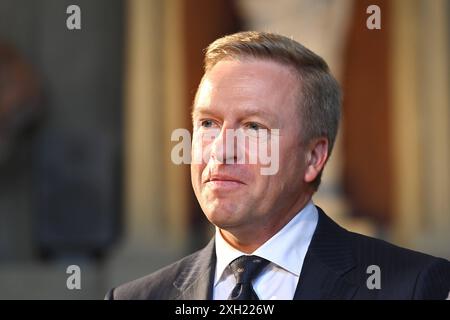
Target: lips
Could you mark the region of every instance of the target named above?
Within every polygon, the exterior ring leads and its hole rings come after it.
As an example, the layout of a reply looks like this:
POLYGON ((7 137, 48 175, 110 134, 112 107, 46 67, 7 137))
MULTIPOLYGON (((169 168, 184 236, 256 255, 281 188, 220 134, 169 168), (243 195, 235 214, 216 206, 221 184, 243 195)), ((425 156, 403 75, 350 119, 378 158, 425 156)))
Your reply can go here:
POLYGON ((205 184, 210 191, 212 191, 218 195, 220 194, 224 196, 228 196, 231 192, 240 190, 240 188, 246 184, 243 181, 236 177, 230 175, 220 174, 212 174, 205 182, 205 184))
POLYGON ((246 184, 237 178, 229 175, 219 174, 212 174, 206 181, 206 183, 211 182, 232 182, 242 184, 246 184))

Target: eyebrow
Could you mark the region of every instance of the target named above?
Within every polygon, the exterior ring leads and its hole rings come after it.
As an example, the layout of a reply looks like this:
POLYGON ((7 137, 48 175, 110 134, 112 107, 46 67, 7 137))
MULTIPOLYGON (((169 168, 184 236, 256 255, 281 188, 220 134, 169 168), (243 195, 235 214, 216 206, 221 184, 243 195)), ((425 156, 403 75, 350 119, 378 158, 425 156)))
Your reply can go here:
MULTIPOLYGON (((241 110, 245 117, 258 116, 258 117, 267 118, 269 121, 278 123, 278 120, 270 113, 262 109, 257 109, 249 107, 242 107, 241 110)), ((214 116, 215 114, 214 112, 210 111, 210 108, 202 107, 203 106, 198 106, 193 108, 193 110, 191 114, 192 119, 200 115, 209 115, 214 116)))
POLYGON ((194 119, 194 117, 198 116, 202 114, 203 115, 213 115, 213 112, 209 111, 209 108, 201 107, 196 107, 194 106, 191 113, 191 118, 194 119))

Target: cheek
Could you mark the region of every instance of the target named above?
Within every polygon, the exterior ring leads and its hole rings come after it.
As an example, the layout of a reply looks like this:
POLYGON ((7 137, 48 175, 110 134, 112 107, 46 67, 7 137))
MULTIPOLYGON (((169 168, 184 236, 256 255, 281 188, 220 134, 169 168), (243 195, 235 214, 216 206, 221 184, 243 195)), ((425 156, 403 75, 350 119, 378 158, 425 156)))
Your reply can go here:
POLYGON ((194 131, 191 149, 192 160, 192 164, 198 165, 206 163, 209 161, 212 139, 208 135, 200 131, 194 131))
POLYGON ((289 184, 296 184, 299 179, 300 181, 305 169, 305 161, 303 151, 298 144, 298 142, 291 140, 287 141, 283 141, 280 145, 280 156, 279 160, 280 166, 280 175, 279 179, 285 181, 289 184))
POLYGON ((200 164, 193 164, 195 163, 191 164, 191 179, 194 186, 199 185, 201 182, 201 178, 202 172, 205 166, 206 165, 200 164))

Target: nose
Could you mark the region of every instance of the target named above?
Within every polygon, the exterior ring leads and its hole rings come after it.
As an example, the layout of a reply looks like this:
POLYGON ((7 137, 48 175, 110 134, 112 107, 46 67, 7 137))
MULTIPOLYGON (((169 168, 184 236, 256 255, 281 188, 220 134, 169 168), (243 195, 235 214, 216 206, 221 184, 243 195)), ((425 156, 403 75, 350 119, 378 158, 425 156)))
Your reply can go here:
POLYGON ((237 163, 239 156, 239 150, 237 134, 236 130, 232 128, 226 128, 224 125, 218 133, 214 138, 212 144, 211 142, 210 158, 216 162, 224 164, 233 164, 237 163))

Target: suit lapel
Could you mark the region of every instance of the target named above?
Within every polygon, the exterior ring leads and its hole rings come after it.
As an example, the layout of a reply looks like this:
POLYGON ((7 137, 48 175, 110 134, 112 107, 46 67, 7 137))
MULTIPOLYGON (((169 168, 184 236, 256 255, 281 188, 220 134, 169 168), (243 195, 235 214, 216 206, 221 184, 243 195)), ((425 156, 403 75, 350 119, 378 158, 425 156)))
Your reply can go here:
POLYGON ((356 292, 358 286, 349 281, 343 276, 355 267, 350 243, 346 230, 340 227, 334 222, 317 206, 319 214, 318 224, 305 258, 294 299, 351 299, 356 292))
MULTIPOLYGON (((318 206, 319 217, 318 224, 304 261, 298 285, 293 299, 351 299, 356 292, 358 286, 348 281, 345 275, 355 267, 350 242, 348 238, 347 231, 339 226, 326 215, 318 206)), ((183 271, 173 284, 179 293, 174 299, 187 300, 208 300, 212 299, 214 276, 216 260, 214 240, 213 238, 206 247, 200 251, 190 264, 185 267, 183 271)))
POLYGON ((214 275, 216 258, 215 257, 215 250, 214 239, 212 239, 206 247, 200 251, 196 258, 194 258, 190 264, 185 267, 183 271, 173 284, 174 286, 180 293, 174 299, 183 300, 207 300, 212 299, 213 279, 214 275))

